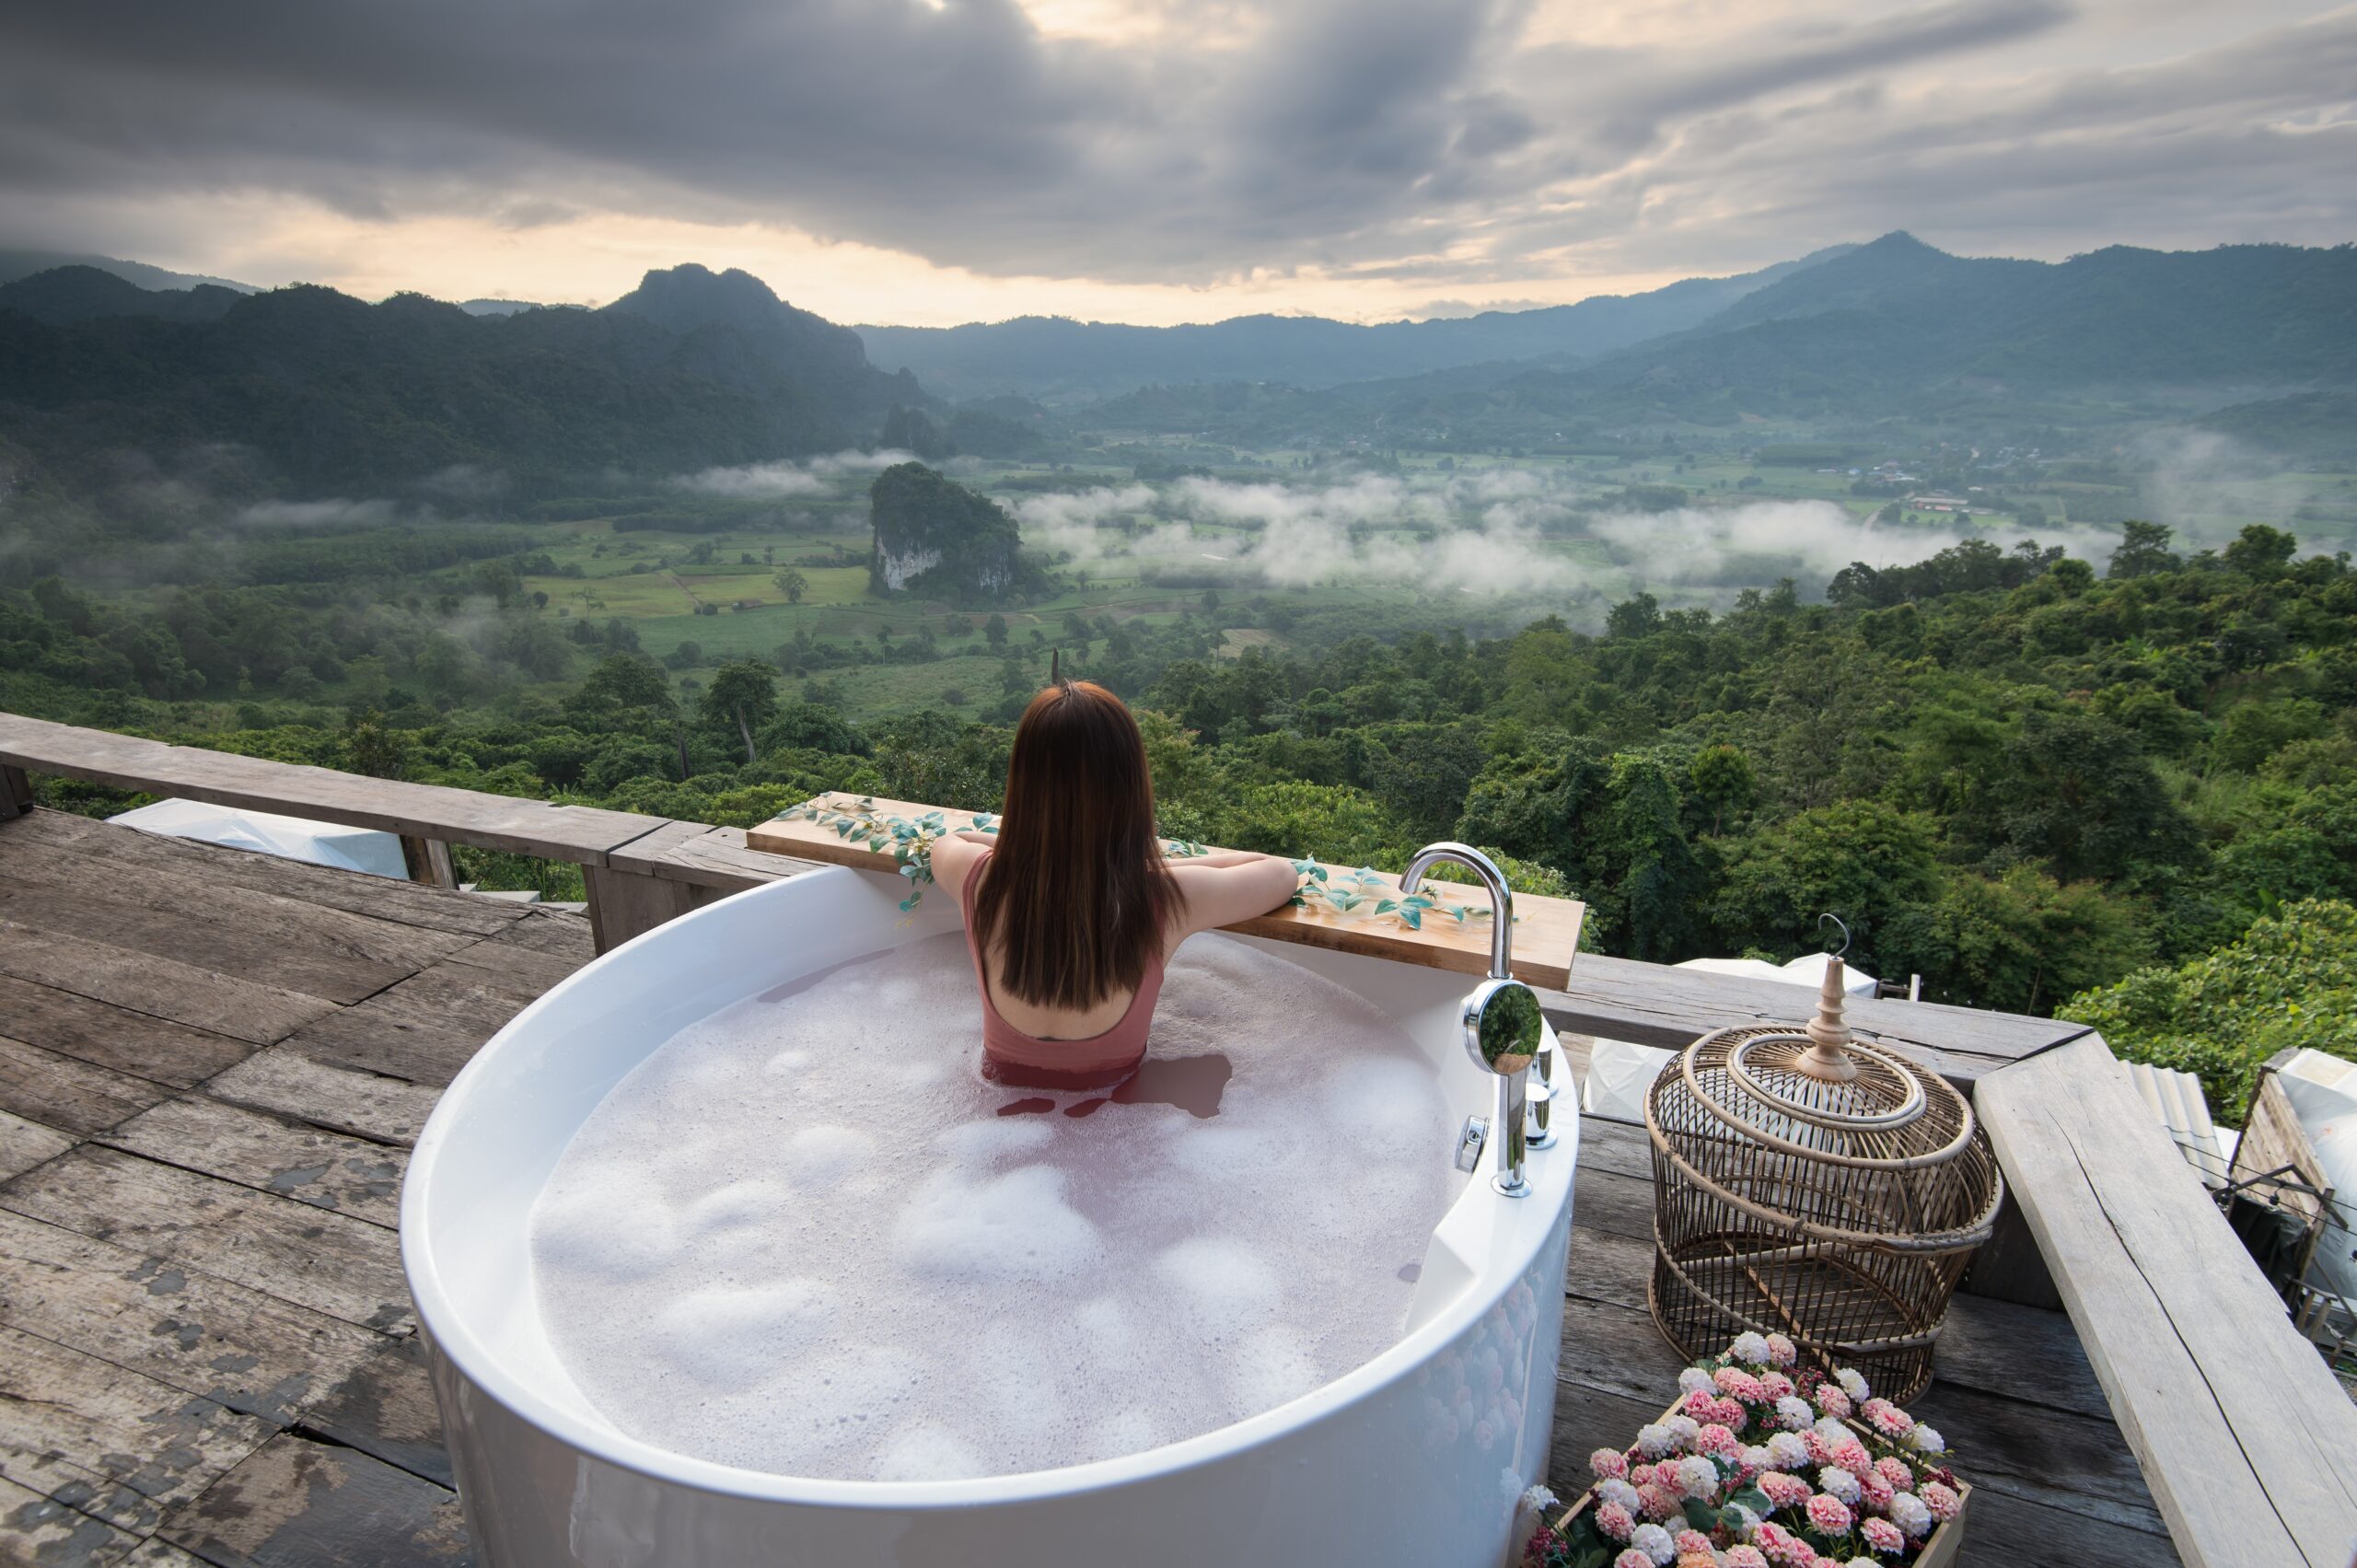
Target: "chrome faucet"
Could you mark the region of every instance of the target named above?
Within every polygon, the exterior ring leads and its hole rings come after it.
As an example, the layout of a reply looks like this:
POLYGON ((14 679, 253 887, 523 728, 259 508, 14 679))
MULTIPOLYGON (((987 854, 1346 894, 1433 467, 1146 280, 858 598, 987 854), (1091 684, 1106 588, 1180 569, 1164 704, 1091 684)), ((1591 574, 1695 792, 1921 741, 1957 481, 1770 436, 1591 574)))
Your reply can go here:
POLYGON ((1497 1110, 1492 1132, 1499 1142, 1494 1189, 1508 1197, 1522 1197, 1531 1191, 1523 1171, 1526 1148, 1550 1144, 1551 1053, 1537 994, 1510 974, 1512 896, 1502 872, 1480 852, 1462 843, 1445 842, 1424 847, 1411 862, 1400 881, 1402 894, 1414 894, 1430 867, 1443 860, 1464 865, 1480 878, 1491 895, 1492 919, 1491 972, 1465 999, 1462 1015, 1467 1051, 1479 1066, 1498 1077, 1497 1110), (1538 1065, 1535 1084, 1528 1069, 1538 1065))

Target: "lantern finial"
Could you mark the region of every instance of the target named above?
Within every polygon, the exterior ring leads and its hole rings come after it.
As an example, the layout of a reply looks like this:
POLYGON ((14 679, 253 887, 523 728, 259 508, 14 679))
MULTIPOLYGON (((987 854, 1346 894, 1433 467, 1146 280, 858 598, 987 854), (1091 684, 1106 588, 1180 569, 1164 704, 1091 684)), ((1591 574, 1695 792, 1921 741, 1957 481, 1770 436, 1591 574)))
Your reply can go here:
POLYGON ((1815 1078, 1831 1082, 1850 1082, 1857 1077, 1857 1069, 1846 1050, 1852 1037, 1844 1017, 1844 965, 1838 953, 1827 958, 1817 1015, 1805 1028, 1812 1048, 1793 1061, 1794 1069, 1815 1078))

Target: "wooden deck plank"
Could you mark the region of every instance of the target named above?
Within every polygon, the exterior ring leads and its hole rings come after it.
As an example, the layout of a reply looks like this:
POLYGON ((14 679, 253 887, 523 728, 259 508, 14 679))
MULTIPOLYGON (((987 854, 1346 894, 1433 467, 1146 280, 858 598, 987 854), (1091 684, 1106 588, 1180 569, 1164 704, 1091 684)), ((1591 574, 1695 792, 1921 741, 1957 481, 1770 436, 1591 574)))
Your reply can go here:
POLYGON ((200 1028, 64 989, 0 974, 0 1035, 101 1068, 179 1088, 191 1087, 241 1059, 252 1050, 252 1043, 223 1032, 200 1028))
POLYGON ((287 898, 321 908, 360 914, 370 919, 463 935, 488 935, 524 917, 525 908, 498 900, 459 897, 417 884, 314 866, 266 854, 142 831, 45 808, 0 825, 0 839, 64 847, 110 867, 127 884, 161 871, 192 875, 215 885, 287 898))
POLYGON ((0 1325, 0 1406, 7 1412, 0 1429, 0 1475, 138 1534, 151 1533, 167 1508, 193 1498, 261 1445, 273 1430, 269 1423, 19 1330, 0 1325))
POLYGON ((586 963, 596 956, 593 931, 586 915, 550 910, 538 906, 527 906, 527 915, 487 938, 493 947, 523 948, 568 959, 576 965, 586 963))
POLYGON ((63 935, 28 926, 0 915, 0 974, 257 1045, 270 1043, 335 1010, 334 1003, 158 956, 81 936, 63 935))
POLYGON ((2357 1411, 2297 1331, 2188 1166, 2149 1114, 2101 1039, 2093 1036, 1986 1079, 1977 1109, 2044 1255, 2065 1261, 2056 1277, 2095 1371, 2182 1555, 2195 1564, 2261 1562, 2345 1568, 2357 1543, 2357 1411))
POLYGON ((370 1072, 317 1062, 283 1042, 258 1051, 205 1084, 205 1093, 215 1098, 376 1141, 405 1146, 413 1144, 439 1096, 437 1089, 370 1072))
POLYGON ((400 1181, 406 1166, 406 1150, 298 1124, 195 1093, 162 1102, 100 1137, 110 1146, 391 1228, 398 1223, 400 1181))
POLYGON ((142 1542, 139 1538, 0 1476, 0 1562, 29 1568, 112 1568, 126 1563, 142 1542))
POLYGON ((93 942, 179 963, 197 965, 216 973, 233 971, 243 979, 329 1002, 354 1003, 407 976, 424 964, 398 965, 337 954, 284 940, 285 931, 249 934, 245 926, 226 923, 204 910, 160 910, 135 901, 43 887, 0 886, 0 919, 56 937, 93 942))
POLYGON ((75 1136, 0 1109, 0 1180, 4 1180, 66 1151, 77 1141, 75 1136))
POLYGON ((0 1209, 0 1321, 233 1409, 284 1426, 308 1403, 324 1398, 367 1363, 388 1337, 241 1284, 0 1209))
MULTIPOLYGON (((111 908, 130 903, 152 915, 202 921, 214 930, 209 941, 235 943, 230 956, 245 963, 253 949, 289 949, 309 957, 356 961, 412 972, 466 944, 467 933, 439 931, 366 913, 332 909, 303 899, 238 887, 205 871, 166 865, 145 865, 134 878, 122 875, 119 863, 86 853, 86 846, 39 843, 19 834, 0 834, 0 885, 104 899, 111 908)), ((187 932, 183 924, 167 927, 168 934, 189 940, 208 940, 205 932, 187 932)), ((195 948, 171 956, 192 958, 207 949, 195 948)))
MULTIPOLYGON (((580 968, 587 959, 505 941, 503 934, 459 949, 419 972, 437 971, 514 1002, 521 1008, 580 968)), ((586 933, 589 923, 579 921, 586 933)))
POLYGON ((445 961, 353 1007, 338 1010, 288 1037, 286 1046, 316 1061, 439 1087, 444 1086, 495 1031, 528 1002, 480 970, 445 961))
POLYGON ((166 1085, 99 1067, 0 1034, 0 1109, 81 1137, 108 1128, 173 1093, 166 1085))
POLYGON ((455 1485, 448 1453, 443 1445, 440 1420, 426 1365, 424 1346, 416 1336, 378 1336, 372 1352, 349 1376, 304 1411, 303 1429, 356 1448, 388 1463, 446 1486, 455 1485))
POLYGON ((726 895, 817 868, 822 862, 749 847, 746 829, 675 821, 613 853, 609 861, 613 868, 688 883, 726 895))
POLYGON ((287 1433, 273 1439, 192 1503, 173 1512, 158 1534, 221 1568, 451 1568, 472 1562, 454 1493, 360 1452, 326 1446, 287 1433))
POLYGON ((85 1144, 0 1187, 0 1206, 100 1240, 110 1240, 185 1269, 201 1270, 365 1327, 404 1332, 414 1329, 393 1234, 383 1227, 249 1188, 106 1148, 85 1144))

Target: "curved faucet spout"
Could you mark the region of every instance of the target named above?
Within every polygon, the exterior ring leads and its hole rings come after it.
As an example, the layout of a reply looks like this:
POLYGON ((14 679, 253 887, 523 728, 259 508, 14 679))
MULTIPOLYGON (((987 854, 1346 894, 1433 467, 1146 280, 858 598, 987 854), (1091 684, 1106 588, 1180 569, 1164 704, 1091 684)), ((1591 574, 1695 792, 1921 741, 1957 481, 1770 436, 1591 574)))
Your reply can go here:
POLYGON ((1426 846, 1412 858, 1399 883, 1404 895, 1416 892, 1429 868, 1443 860, 1463 865, 1475 873, 1490 893, 1492 913, 1491 975, 1500 979, 1510 978, 1510 947, 1513 922, 1512 893, 1503 874, 1488 857, 1470 846, 1457 842, 1440 842, 1426 846))

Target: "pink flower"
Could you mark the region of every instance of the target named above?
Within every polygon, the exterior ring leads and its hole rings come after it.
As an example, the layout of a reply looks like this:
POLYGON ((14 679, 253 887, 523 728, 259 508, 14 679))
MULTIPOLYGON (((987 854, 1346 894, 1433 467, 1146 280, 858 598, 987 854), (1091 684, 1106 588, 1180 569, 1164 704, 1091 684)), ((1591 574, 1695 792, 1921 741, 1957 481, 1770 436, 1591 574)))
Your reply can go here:
POLYGON ((1788 1568, 1808 1568, 1814 1562, 1815 1553, 1812 1548, 1798 1537, 1771 1522, 1762 1524, 1755 1533, 1754 1541, 1773 1562, 1783 1564, 1788 1568))
POLYGON ((1860 1481, 1864 1503, 1869 1510, 1878 1513, 1887 1513, 1897 1491, 1878 1474, 1869 1470, 1860 1481))
POLYGON ((1724 1556, 1725 1568, 1768 1568, 1767 1560, 1759 1549, 1747 1544, 1738 1544, 1729 1548, 1724 1556))
POLYGON ((1831 1444, 1833 1461, 1858 1473, 1872 1469, 1872 1459, 1862 1443, 1853 1436, 1845 1436, 1831 1444))
POLYGON ((1678 1496, 1667 1488, 1657 1483, 1640 1487, 1640 1495, 1643 1513, 1649 1520, 1663 1520, 1683 1513, 1678 1496))
POLYGON ((1674 1538, 1675 1549, 1681 1554, 1699 1552, 1709 1553, 1713 1548, 1708 1536, 1691 1528, 1678 1531, 1674 1538))
POLYGON ((1782 1333, 1770 1333, 1764 1337, 1771 1363, 1776 1366, 1784 1367, 1794 1365, 1797 1359, 1797 1350, 1793 1341, 1782 1333))
POLYGON ((1867 1546, 1876 1552, 1886 1555, 1895 1555, 1905 1548, 1905 1539, 1900 1529, 1887 1519, 1868 1518, 1859 1526, 1859 1532, 1867 1546))
POLYGON ((1771 1471, 1759 1476, 1754 1483, 1768 1499, 1773 1508, 1781 1510, 1800 1505, 1808 1498, 1811 1490, 1807 1482, 1795 1476, 1782 1472, 1771 1471))
POLYGON ((1713 1421, 1733 1429, 1741 1429, 1747 1418, 1744 1406, 1737 1400, 1722 1397, 1714 1402, 1712 1416, 1713 1421))
POLYGON ((1905 1462, 1892 1456, 1887 1456, 1876 1460, 1874 1468, 1877 1473, 1895 1489, 1904 1490, 1912 1483, 1913 1475, 1905 1462))
POLYGON ((1718 1400, 1712 1391, 1699 1388, 1686 1394, 1679 1402, 1678 1409, 1684 1413, 1699 1421, 1710 1421, 1718 1400))
POLYGON ((1852 1403, 1841 1388, 1830 1383, 1819 1385, 1815 1396, 1817 1406, 1826 1415, 1839 1419, 1847 1417, 1852 1413, 1852 1403))
POLYGON ((1821 1465, 1835 1463, 1833 1445, 1819 1432, 1813 1429, 1800 1434, 1806 1446, 1809 1461, 1821 1465))
POLYGON ((1911 1431, 1916 1423, 1907 1412, 1886 1400, 1876 1399, 1868 1400, 1863 1408, 1863 1413, 1870 1424, 1888 1437, 1898 1438, 1911 1431))
POLYGON ((1656 1568, 1653 1559, 1643 1551, 1631 1547, 1620 1552, 1614 1559, 1613 1568, 1656 1568))
POLYGON ((1621 1452, 1600 1447, 1590 1456, 1589 1462, 1592 1472, 1599 1479, 1625 1479, 1629 1472, 1628 1459, 1621 1452))
POLYGON ((1709 1457, 1735 1459, 1742 1456, 1743 1446, 1728 1425, 1713 1423, 1703 1427, 1698 1436, 1697 1445, 1699 1452, 1709 1457))
POLYGON ((1924 1482, 1918 1494, 1935 1520, 1945 1522, 1954 1518, 1961 1506, 1960 1495, 1949 1487, 1935 1481, 1924 1482))
POLYGON ((1605 1503, 1596 1510, 1595 1519, 1597 1530, 1610 1540, 1624 1542, 1630 1539, 1635 1527, 1636 1521, 1627 1509, 1615 1503, 1605 1503))
POLYGON ((1852 1527, 1853 1518, 1850 1508, 1839 1499, 1828 1493, 1819 1493, 1807 1498, 1805 1513, 1811 1526, 1825 1536, 1839 1536, 1846 1534, 1852 1527))
POLYGON ((1721 1368, 1714 1376, 1719 1389, 1746 1404, 1762 1403, 1765 1396, 1759 1381, 1747 1372, 1731 1366, 1721 1368))
POLYGON ((1771 1372, 1761 1376, 1759 1379, 1764 1391, 1771 1400, 1777 1400, 1793 1395, 1796 1389, 1791 1378, 1780 1372, 1771 1372))

